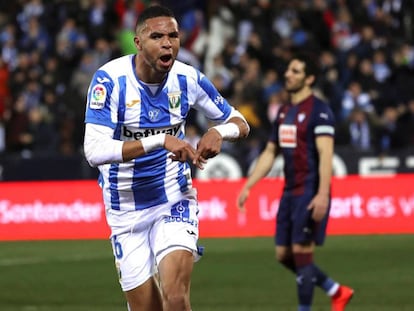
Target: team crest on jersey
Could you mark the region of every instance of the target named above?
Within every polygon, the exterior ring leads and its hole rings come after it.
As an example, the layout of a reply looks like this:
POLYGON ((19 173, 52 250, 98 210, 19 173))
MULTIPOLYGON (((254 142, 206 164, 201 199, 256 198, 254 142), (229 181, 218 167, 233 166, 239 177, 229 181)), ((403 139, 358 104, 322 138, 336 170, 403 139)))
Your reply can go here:
POLYGON ((168 96, 169 108, 172 109, 176 109, 180 108, 181 104, 181 91, 176 91, 178 92, 171 92, 167 94, 168 96))
POLYGON ((300 123, 303 122, 306 117, 306 114, 305 113, 302 113, 298 114, 298 120, 300 123))
POLYGON ((106 99, 107 91, 106 87, 102 84, 96 84, 92 89, 91 91, 90 106, 91 109, 101 109, 105 106, 104 105, 106 99))

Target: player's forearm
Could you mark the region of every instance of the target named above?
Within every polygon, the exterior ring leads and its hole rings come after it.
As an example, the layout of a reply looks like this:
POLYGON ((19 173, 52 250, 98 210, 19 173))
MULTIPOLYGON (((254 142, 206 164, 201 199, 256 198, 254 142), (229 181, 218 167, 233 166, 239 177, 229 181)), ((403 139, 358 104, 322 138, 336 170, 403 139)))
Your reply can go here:
POLYGON ((245 185, 245 189, 250 189, 258 182, 269 173, 273 165, 274 160, 274 156, 273 155, 268 153, 269 152, 263 152, 260 156, 254 168, 252 173, 249 177, 245 185))
POLYGON ((332 174, 332 158, 333 157, 328 154, 323 154, 325 155, 321 155, 319 171, 319 184, 318 193, 321 194, 329 195, 330 191, 332 174))
POLYGON ((96 137, 91 137, 86 134, 84 144, 84 149, 85 157, 90 165, 93 167, 109 163, 119 163, 123 161, 122 151, 123 147, 123 142, 110 139, 104 139, 101 141, 95 138, 96 137))
POLYGON ((329 195, 331 186, 333 153, 334 148, 333 146, 334 142, 332 137, 328 136, 319 136, 316 141, 319 155, 319 184, 318 193, 320 194, 329 195))
POLYGON ((249 135, 250 129, 250 128, 247 122, 244 118, 245 117, 234 117, 230 119, 229 122, 236 124, 239 129, 239 134, 238 138, 245 138, 249 135))

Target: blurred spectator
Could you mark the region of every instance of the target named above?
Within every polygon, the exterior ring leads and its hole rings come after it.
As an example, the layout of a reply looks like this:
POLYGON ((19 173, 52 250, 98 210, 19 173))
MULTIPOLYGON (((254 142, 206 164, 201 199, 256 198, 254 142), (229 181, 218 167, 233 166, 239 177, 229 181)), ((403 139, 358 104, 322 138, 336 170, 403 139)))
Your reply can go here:
POLYGON ((51 39, 49 35, 39 22, 37 17, 33 16, 29 18, 27 28, 24 29, 19 42, 19 46, 22 51, 28 51, 26 52, 36 51, 41 54, 42 58, 48 56, 51 52, 52 45, 51 44, 51 39))
POLYGON ((404 108, 404 109, 400 114, 397 121, 398 132, 401 137, 400 137, 403 141, 403 146, 406 147, 410 146, 414 146, 414 97, 409 100, 408 100, 407 104, 404 108))
POLYGON ((373 72, 374 78, 377 82, 381 84, 386 82, 390 77, 392 72, 391 73, 391 68, 388 63, 385 52, 381 49, 379 49, 374 51, 372 68, 373 72))
POLYGON ((7 65, 0 56, 0 122, 1 124, 4 119, 4 115, 10 104, 10 91, 8 83, 10 74, 9 70, 7 65))
MULTIPOLYGON (((338 120, 338 142, 346 143, 356 142, 357 132, 364 138, 365 128, 370 127, 370 150, 390 152, 399 146, 414 146, 413 109, 412 99, 414 80, 414 2, 406 0, 319 0, 295 1, 245 0, 231 1, 164 0, 164 4, 171 6, 180 22, 182 46, 178 58, 203 70, 222 93, 245 114, 253 128, 246 146, 236 144, 224 146, 229 153, 248 155, 248 160, 240 156, 241 165, 245 168, 259 152, 267 138, 266 132, 286 95, 283 89, 283 73, 289 59, 296 50, 305 49, 318 55, 322 74, 315 85, 317 92, 329 102, 338 120), (358 126, 358 118, 363 119, 358 110, 363 110, 367 119, 358 126), (401 142, 393 143, 401 132, 401 142), (400 107, 406 107, 402 113, 400 107)), ((81 153, 83 114, 88 82, 93 71, 108 60, 123 54, 136 52, 133 40, 136 19, 144 7, 157 2, 146 0, 88 0, 60 1, 25 0, 4 2, 0 7, 0 83, 0 123, 2 115, 6 134, 6 152, 20 152, 27 149, 36 150, 36 145, 42 141, 34 138, 29 145, 27 132, 42 133, 41 128, 53 127, 57 136, 55 150, 64 155, 81 153), (36 107, 40 110, 44 121, 30 123, 29 115, 36 117, 36 107)), ((195 114, 193 118, 194 125, 204 131, 209 123, 195 114)), ((360 148, 366 143, 359 142, 360 148)))
POLYGON ((363 91, 362 87, 360 83, 356 81, 352 81, 344 92, 342 100, 341 112, 340 114, 341 120, 346 120, 354 109, 355 108, 359 108, 367 113, 371 114, 372 116, 376 116, 375 108, 372 103, 372 101, 369 93, 363 91))
POLYGON ((21 152, 28 148, 28 144, 30 143, 27 139, 28 126, 29 122, 29 117, 26 109, 26 105, 25 100, 23 96, 19 96, 12 104, 10 114, 6 120, 5 132, 6 138, 6 147, 9 152, 21 152))
POLYGON ((361 151, 374 151, 376 144, 376 130, 375 126, 366 111, 365 111, 359 107, 354 107, 350 112, 345 122, 339 123, 337 129, 336 140, 336 144, 339 145, 352 147, 354 150, 361 151))
POLYGON ((377 134, 378 146, 378 154, 383 155, 389 154, 392 150, 396 150, 400 149, 403 145, 403 140, 404 132, 400 132, 398 126, 397 121, 399 116, 399 112, 396 106, 386 106, 381 116, 377 134))
POLYGON ((28 124, 27 131, 24 135, 26 148, 32 155, 49 155, 57 153, 57 148, 58 138, 56 129, 53 124, 48 118, 48 111, 43 108, 39 106, 31 108, 28 114, 28 124))

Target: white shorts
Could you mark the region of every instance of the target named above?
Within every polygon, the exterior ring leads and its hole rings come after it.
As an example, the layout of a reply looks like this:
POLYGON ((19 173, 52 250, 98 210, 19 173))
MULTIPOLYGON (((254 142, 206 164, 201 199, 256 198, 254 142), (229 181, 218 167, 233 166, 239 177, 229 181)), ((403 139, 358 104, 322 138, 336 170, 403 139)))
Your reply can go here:
POLYGON ((106 213, 107 221, 111 229, 111 241, 120 283, 123 291, 127 291, 136 288, 142 284, 155 273, 154 267, 169 253, 178 249, 185 249, 193 253, 196 259, 198 258, 197 243, 199 234, 198 225, 198 207, 195 194, 195 188, 191 191, 183 196, 178 200, 146 209, 134 211, 122 211, 107 209, 106 213))

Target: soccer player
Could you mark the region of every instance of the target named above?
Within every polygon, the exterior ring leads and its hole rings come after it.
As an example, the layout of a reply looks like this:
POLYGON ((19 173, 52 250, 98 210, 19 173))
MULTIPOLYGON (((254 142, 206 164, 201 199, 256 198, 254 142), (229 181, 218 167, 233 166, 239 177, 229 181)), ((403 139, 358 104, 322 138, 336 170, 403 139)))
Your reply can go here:
POLYGON ((322 245, 325 237, 330 205, 330 186, 332 171, 332 161, 334 145, 334 119, 333 114, 328 104, 324 102, 313 94, 312 86, 317 76, 317 66, 308 55, 297 54, 289 63, 285 73, 285 87, 290 96, 290 102, 283 105, 278 112, 269 139, 254 168, 238 196, 238 206, 241 212, 245 212, 245 203, 253 186, 270 172, 277 154, 281 151, 284 161, 284 169, 285 183, 276 219, 276 232, 275 239, 277 260, 296 274, 298 299, 299 303, 298 311, 307 311, 311 310, 314 289, 315 285, 320 286, 331 298, 332 311, 343 311, 353 295, 353 289, 339 284, 328 276, 314 263, 313 256, 316 245, 322 245))
POLYGON ((190 286, 193 264, 199 255, 198 240, 198 210, 196 189, 192 188, 189 162, 202 169, 207 160, 220 152, 223 140, 235 140, 246 137, 249 132, 249 127, 244 117, 222 97, 204 74, 176 59, 180 45, 178 21, 167 7, 153 5, 147 8, 138 16, 134 40, 138 53, 121 57, 110 61, 97 70, 93 77, 88 90, 85 118, 84 153, 89 164, 100 171, 99 184, 102 189, 107 222, 111 230, 111 241, 120 283, 130 311, 190 311, 190 286), (201 137, 196 149, 183 140, 186 118, 191 108, 198 110, 215 124, 201 137))

